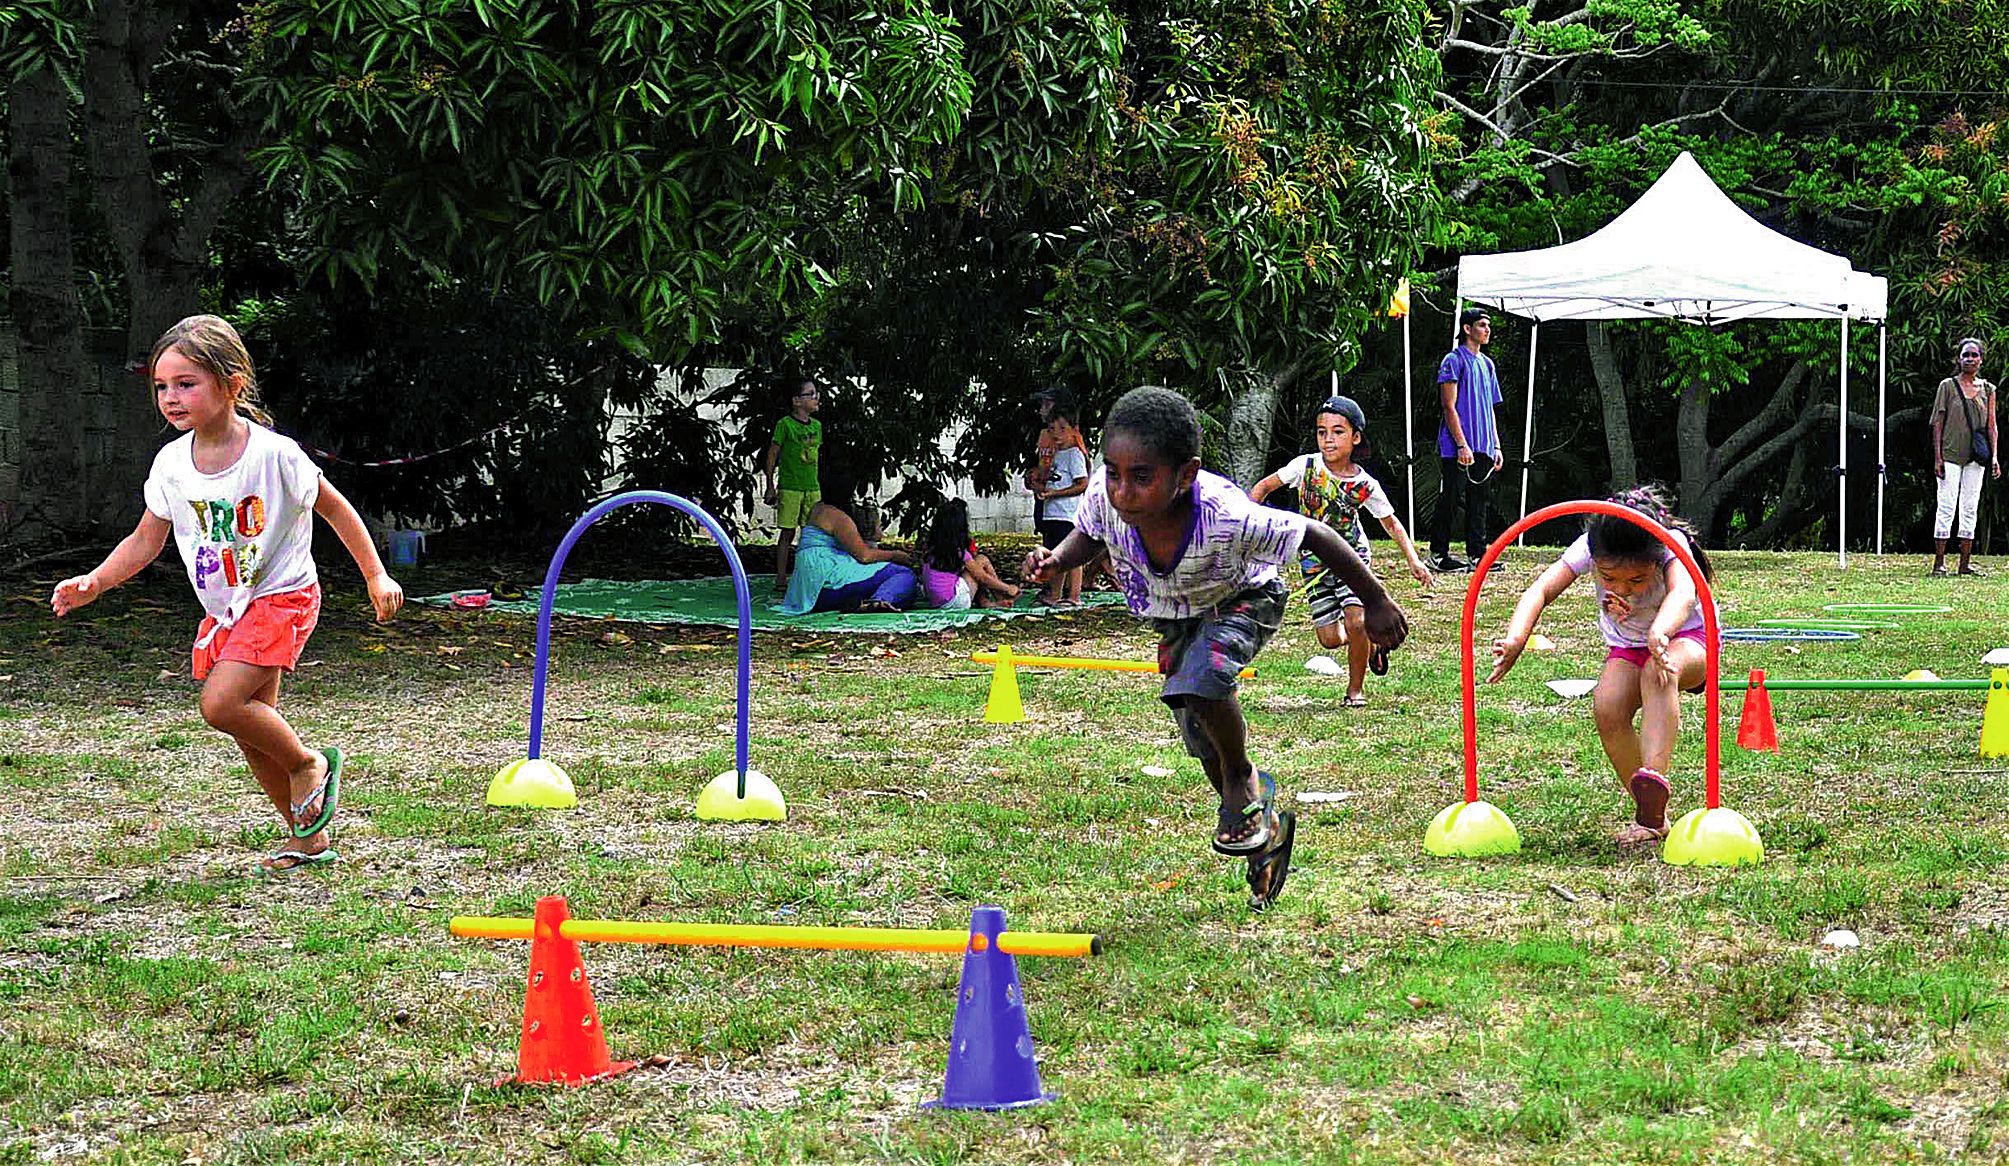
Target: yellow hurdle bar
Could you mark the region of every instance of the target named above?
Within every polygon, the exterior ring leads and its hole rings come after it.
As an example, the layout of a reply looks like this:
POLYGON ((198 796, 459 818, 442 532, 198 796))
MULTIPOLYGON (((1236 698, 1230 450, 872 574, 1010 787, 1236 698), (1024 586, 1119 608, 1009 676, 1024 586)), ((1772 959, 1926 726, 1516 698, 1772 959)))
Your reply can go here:
MULTIPOLYGON (((1159 673, 1159 667, 1154 663, 1138 661, 1021 655, 1015 652, 1011 656, 1011 662, 1016 666, 1130 672, 1159 673)), ((993 665, 997 663, 997 654, 993 652, 976 652, 969 657, 973 662, 993 665)), ((1242 678, 1254 678, 1257 674, 1255 667, 1246 667, 1238 675, 1242 678)))
MULTIPOLYGON (((560 938, 581 942, 737 946, 819 950, 900 951, 956 954, 984 948, 988 939, 965 931, 885 928, 718 924, 629 921, 568 920, 560 926, 560 938)), ((998 950, 1013 956, 1082 957, 1101 954, 1101 939, 1095 934, 1006 931, 998 935, 998 950)), ((526 918, 455 916, 449 922, 450 933, 460 937, 505 940, 532 940, 533 920, 526 918)))

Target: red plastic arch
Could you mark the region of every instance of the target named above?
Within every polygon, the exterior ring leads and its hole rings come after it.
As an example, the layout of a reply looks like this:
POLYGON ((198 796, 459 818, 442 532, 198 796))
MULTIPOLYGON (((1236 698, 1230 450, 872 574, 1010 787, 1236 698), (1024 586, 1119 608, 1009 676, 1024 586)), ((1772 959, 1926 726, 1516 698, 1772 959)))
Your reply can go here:
POLYGON ((1475 635, 1478 603, 1485 578, 1500 555, 1525 531, 1543 522, 1574 514, 1599 514, 1626 519, 1652 534, 1671 550, 1693 578, 1704 621, 1706 658, 1705 671, 1705 803, 1708 810, 1719 807, 1719 623, 1711 586, 1681 538, 1637 510, 1606 501, 1577 501, 1550 505, 1521 518, 1493 543, 1477 565, 1465 599, 1462 624, 1462 715, 1466 802, 1478 802, 1475 635))

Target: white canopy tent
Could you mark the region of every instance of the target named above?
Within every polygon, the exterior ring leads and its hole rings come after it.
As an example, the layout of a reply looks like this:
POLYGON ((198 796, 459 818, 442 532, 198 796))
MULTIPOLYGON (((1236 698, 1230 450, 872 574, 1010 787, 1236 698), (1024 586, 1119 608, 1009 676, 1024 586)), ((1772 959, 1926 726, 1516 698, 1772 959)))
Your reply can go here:
POLYGON ((1534 369, 1540 324, 1545 321, 1666 318, 1707 326, 1752 319, 1839 319, 1842 323, 1838 427, 1838 557, 1846 567, 1846 502, 1849 321, 1854 318, 1878 323, 1877 553, 1882 551, 1885 371, 1883 326, 1889 293, 1885 278, 1854 270, 1848 260, 1799 242, 1762 225, 1731 201, 1713 182, 1689 153, 1683 152, 1650 189, 1609 224, 1583 239, 1542 250, 1463 257, 1459 263, 1458 307, 1469 301, 1532 319, 1520 507, 1523 517, 1527 512, 1528 460, 1532 454, 1534 369))

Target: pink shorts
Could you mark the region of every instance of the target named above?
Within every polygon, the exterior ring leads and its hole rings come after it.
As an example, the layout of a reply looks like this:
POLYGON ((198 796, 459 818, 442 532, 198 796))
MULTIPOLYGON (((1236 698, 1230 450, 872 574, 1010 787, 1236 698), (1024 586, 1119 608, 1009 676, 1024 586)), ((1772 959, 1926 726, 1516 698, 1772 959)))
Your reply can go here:
POLYGON ((204 680, 217 662, 228 659, 258 666, 274 666, 293 672, 317 623, 321 602, 321 590, 317 582, 299 590, 258 597, 251 602, 243 616, 231 628, 218 628, 214 616, 204 617, 192 653, 192 670, 195 679, 204 680))
MULTIPOLYGON (((1645 647, 1608 646, 1607 660, 1618 659, 1626 661, 1637 667, 1646 668, 1651 660, 1650 654, 1645 647)), ((1704 628, 1691 628, 1679 632, 1672 638, 1676 640, 1691 640, 1706 647, 1707 643, 1704 628)))

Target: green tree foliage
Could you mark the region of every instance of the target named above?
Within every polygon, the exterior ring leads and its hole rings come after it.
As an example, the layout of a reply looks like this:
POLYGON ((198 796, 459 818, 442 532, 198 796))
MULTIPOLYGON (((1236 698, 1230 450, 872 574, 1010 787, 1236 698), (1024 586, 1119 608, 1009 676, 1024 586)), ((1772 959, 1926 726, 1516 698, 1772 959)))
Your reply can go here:
MULTIPOLYGON (((1444 177, 1458 204, 1443 239, 1448 253, 1546 246, 1593 230, 1630 202, 1681 149, 1693 150, 1714 179, 1764 223, 1891 278, 1892 485, 1897 532, 1916 537, 1932 488, 1920 421, 1957 335, 2001 339, 2003 150, 1996 144, 2009 75, 2003 5, 1923 6, 1898 0, 1848 5, 1817 0, 1712 0, 1703 3, 1643 4, 1626 1, 1555 10, 1459 5, 1449 8, 1445 91, 1467 149, 1444 177), (1588 39, 1553 25, 1602 29, 1588 39)), ((1685 509, 1724 539, 1832 541, 1821 515, 1833 515, 1836 324, 1747 324, 1714 335, 1657 325, 1613 325, 1586 344, 1566 328, 1543 329, 1543 384, 1616 382, 1638 442, 1639 475, 1679 482, 1685 509), (1599 344, 1611 349, 1610 376, 1593 375, 1599 344)), ((1851 534, 1870 530, 1875 447, 1868 407, 1875 373, 1875 333, 1857 326, 1852 347, 1851 534)), ((1601 426, 1584 395, 1548 391, 1537 429, 1551 435, 1601 426)), ((1606 467, 1585 463, 1537 487, 1537 500, 1599 491, 1606 467)), ((1520 356, 1511 326, 1502 356, 1520 356)))
MULTIPOLYGON (((1358 337, 1435 226, 1427 104, 1437 66, 1421 43, 1422 8, 1396 0, 1364 6, 1301 1, 1284 4, 1125 4, 1033 7, 1074 20, 1037 19, 994 4, 956 7, 975 88, 963 134, 932 170, 921 209, 902 213, 882 201, 861 214, 835 284, 810 317, 769 323, 803 365, 866 386, 825 403, 833 442, 856 435, 865 479, 892 467, 923 479, 969 471, 983 488, 1001 488, 1030 447, 1028 391, 1053 380, 1077 387, 1090 412, 1143 379, 1177 384, 1224 418, 1233 402, 1261 399, 1273 409, 1291 390, 1314 391, 1301 373, 1352 360, 1358 337), (950 458, 935 447, 945 425, 969 426, 950 458)), ((1253 457, 1265 457, 1273 436, 1267 411, 1251 424, 1253 457)), ((907 503, 927 501, 925 485, 907 503)))
POLYGON ((257 155, 268 178, 296 182, 317 268, 371 282, 390 264, 519 290, 656 359, 715 337, 724 316, 745 304, 798 304, 829 279, 817 261, 842 223, 824 214, 849 191, 883 192, 894 207, 915 206, 930 152, 953 139, 970 98, 960 42, 946 19, 924 6, 892 0, 877 6, 791 0, 757 5, 709 0, 657 3, 480 0, 427 4, 276 0, 252 24, 259 74, 251 89, 266 110, 272 142, 257 155))

